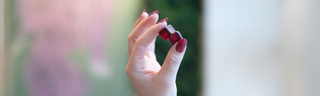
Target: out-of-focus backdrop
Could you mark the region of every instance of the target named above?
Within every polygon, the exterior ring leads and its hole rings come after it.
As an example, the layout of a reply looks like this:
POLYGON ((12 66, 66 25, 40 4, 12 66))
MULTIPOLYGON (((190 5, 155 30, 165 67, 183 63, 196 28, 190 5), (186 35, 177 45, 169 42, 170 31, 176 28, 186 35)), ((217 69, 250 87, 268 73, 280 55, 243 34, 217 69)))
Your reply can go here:
MULTIPOLYGON (((159 9, 160 19, 167 17, 170 19, 167 21, 183 34, 183 37, 189 39, 188 50, 179 72, 177 80, 178 91, 180 96, 190 96, 199 95, 201 86, 200 53, 199 49, 201 45, 198 38, 201 34, 200 28, 201 20, 201 2, 196 0, 179 1, 161 0, 150 1, 146 0, 49 0, 5 0, 5 24, 6 58, 8 59, 6 65, 6 84, 7 95, 14 96, 132 96, 136 95, 132 85, 125 72, 125 68, 128 60, 127 47, 127 38, 132 29, 136 19, 137 19, 144 8, 149 13, 159 9)), ((164 41, 160 38, 157 38, 156 49, 157 58, 161 64, 163 62, 171 45, 168 41, 164 41)))
MULTIPOLYGON (((125 72, 125 68, 128 60, 127 49, 127 38, 142 10, 146 9, 148 13, 159 9, 159 19, 169 17, 168 23, 173 25, 188 41, 188 48, 179 70, 177 77, 178 96, 320 96, 320 0, 314 0, 4 0, 0 13, 1 17, 0 46, 0 96, 136 96, 135 90, 125 72)), ((162 63, 171 45, 168 41, 164 41, 158 36, 156 44, 156 50, 157 60, 162 63)))

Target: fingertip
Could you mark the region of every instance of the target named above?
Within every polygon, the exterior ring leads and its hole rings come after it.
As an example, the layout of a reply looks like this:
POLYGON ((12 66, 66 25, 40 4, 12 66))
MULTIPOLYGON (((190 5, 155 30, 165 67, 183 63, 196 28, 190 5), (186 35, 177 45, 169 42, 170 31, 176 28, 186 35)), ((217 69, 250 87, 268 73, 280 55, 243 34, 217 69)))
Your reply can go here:
POLYGON ((158 20, 158 18, 159 16, 154 14, 152 15, 150 14, 149 16, 147 12, 144 12, 142 15, 142 17, 145 19, 143 20, 149 27, 155 24, 158 20))
POLYGON ((144 10, 141 12, 140 18, 143 19, 149 16, 147 12, 146 13, 146 9, 142 9, 144 10))
MULTIPOLYGON (((166 27, 167 25, 167 21, 161 21, 163 22, 159 22, 156 24, 161 24, 163 28, 162 29, 166 27)), ((159 32, 160 32, 160 31, 159 30, 159 32)))
POLYGON ((142 13, 147 11, 146 10, 146 9, 143 9, 142 13))
POLYGON ((183 53, 185 51, 187 43, 187 41, 184 37, 183 39, 180 39, 176 45, 176 51, 180 53, 183 53))
POLYGON ((144 10, 146 9, 144 9, 141 14, 139 18, 137 20, 133 28, 134 30, 136 27, 140 22, 148 17, 148 13, 144 10))
POLYGON ((142 14, 140 15, 148 17, 150 15, 146 12, 142 12, 142 14))
POLYGON ((152 19, 154 22, 155 24, 157 22, 159 17, 158 12, 160 11, 155 11, 151 13, 148 15, 148 18, 152 18, 152 19))
POLYGON ((140 16, 141 20, 142 20, 148 17, 148 13, 147 12, 143 12, 140 16))
POLYGON ((151 13, 150 14, 149 16, 156 15, 158 15, 159 11, 157 10, 151 13))
POLYGON ((157 23, 167 22, 168 20, 168 18, 165 18, 161 20, 157 23))

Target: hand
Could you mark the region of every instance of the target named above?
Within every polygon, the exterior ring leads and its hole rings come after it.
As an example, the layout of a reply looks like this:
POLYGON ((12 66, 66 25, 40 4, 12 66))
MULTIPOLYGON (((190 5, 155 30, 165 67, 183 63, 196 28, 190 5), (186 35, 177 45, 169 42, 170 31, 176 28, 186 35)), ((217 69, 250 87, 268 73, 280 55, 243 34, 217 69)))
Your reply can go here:
POLYGON ((180 64, 185 52, 187 41, 186 39, 181 39, 171 47, 162 67, 157 61, 154 51, 155 49, 155 41, 159 31, 167 26, 167 19, 162 20, 157 23, 158 19, 158 11, 153 12, 149 15, 144 10, 134 26, 132 33, 128 36, 128 50, 130 58, 126 68, 127 75, 128 75, 136 91, 139 96, 177 96, 177 90, 175 80, 176 82, 176 77, 180 64))

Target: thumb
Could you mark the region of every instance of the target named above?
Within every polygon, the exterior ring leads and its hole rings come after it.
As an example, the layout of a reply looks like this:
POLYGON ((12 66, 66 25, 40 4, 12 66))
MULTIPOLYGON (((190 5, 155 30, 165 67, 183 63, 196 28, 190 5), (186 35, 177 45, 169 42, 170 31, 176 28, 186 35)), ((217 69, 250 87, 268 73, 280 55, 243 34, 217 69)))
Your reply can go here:
POLYGON ((179 67, 184 55, 186 47, 187 41, 187 40, 183 38, 183 39, 180 40, 175 44, 171 47, 162 67, 159 71, 159 75, 162 76, 163 76, 169 79, 174 80, 175 80, 179 67))

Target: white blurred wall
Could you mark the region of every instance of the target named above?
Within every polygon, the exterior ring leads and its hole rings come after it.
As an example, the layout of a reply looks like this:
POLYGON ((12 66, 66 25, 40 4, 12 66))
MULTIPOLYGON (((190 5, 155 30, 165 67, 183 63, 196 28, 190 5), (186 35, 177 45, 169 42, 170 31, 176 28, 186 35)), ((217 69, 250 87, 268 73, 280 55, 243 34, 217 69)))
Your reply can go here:
POLYGON ((285 52, 285 56, 287 75, 286 81, 289 81, 287 86, 289 96, 320 96, 320 37, 319 39, 320 33, 320 0, 288 0, 283 2, 282 16, 283 22, 284 39, 285 37, 284 43, 286 51, 285 52))
POLYGON ((318 0, 232 0, 204 0, 204 27, 203 42, 204 48, 203 52, 204 70, 203 95, 206 96, 320 96, 320 38, 319 40, 320 32, 320 1, 318 0))

